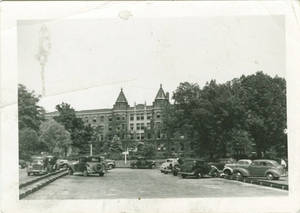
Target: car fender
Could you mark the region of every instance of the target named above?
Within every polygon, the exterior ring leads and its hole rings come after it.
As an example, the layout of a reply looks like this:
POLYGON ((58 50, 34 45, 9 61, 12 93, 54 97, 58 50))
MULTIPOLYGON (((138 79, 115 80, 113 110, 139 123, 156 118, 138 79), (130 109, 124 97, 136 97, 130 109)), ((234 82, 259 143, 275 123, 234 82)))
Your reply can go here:
POLYGON ((275 169, 269 169, 265 171, 264 175, 266 176, 267 173, 271 173, 276 177, 280 177, 280 173, 275 169))
POLYGON ((233 171, 233 168, 226 166, 225 166, 223 170, 224 173, 226 170, 229 170, 232 175, 233 171))
POLYGON ((233 174, 234 173, 240 172, 242 175, 248 177, 246 176, 250 176, 250 174, 248 170, 244 168, 234 168, 233 170, 233 174))

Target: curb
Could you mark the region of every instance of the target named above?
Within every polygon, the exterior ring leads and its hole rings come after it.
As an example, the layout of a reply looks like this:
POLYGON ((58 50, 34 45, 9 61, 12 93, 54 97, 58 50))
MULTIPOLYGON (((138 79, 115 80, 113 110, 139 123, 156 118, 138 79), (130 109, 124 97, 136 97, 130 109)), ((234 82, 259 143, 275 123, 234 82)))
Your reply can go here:
MULTIPOLYGON (((26 191, 19 194, 19 199, 22 199, 27 196, 33 193, 47 185, 61 177, 62 177, 68 174, 67 171, 63 170, 65 171, 61 171, 54 173, 52 173, 47 176, 45 176, 42 178, 41 179, 45 178, 52 175, 59 173, 62 173, 58 175, 53 177, 54 178, 51 178, 44 182, 38 183, 38 184, 33 186, 33 188, 29 188, 28 190, 24 190, 26 191)), ((35 181, 33 183, 37 182, 38 180, 35 179, 35 181)), ((28 183, 27 185, 29 185, 28 183)))
POLYGON ((260 180, 248 178, 245 177, 241 178, 235 178, 232 176, 224 176, 224 179, 232 180, 246 183, 258 185, 264 186, 271 187, 283 190, 288 190, 289 188, 288 184, 284 184, 276 183, 264 180, 260 180))
POLYGON ((56 172, 46 174, 39 177, 25 182, 20 184, 19 187, 19 189, 34 183, 40 180, 45 178, 59 173, 68 170, 66 169, 62 169, 64 170, 54 171, 56 172))

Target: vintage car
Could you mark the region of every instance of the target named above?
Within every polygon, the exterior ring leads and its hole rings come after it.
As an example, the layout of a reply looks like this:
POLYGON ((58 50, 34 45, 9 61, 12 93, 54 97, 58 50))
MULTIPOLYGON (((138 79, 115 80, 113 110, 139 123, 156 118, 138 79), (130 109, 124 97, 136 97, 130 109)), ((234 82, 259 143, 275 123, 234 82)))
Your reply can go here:
POLYGON ((253 160, 251 164, 247 166, 243 166, 237 167, 233 169, 233 173, 237 178, 248 177, 265 177, 269 180, 278 180, 281 176, 285 176, 287 174, 286 173, 283 167, 275 161, 273 160, 260 159, 262 160, 253 160))
POLYGON ((68 168, 69 162, 68 160, 64 159, 58 159, 56 162, 56 167, 57 169, 68 168))
POLYGON ((179 176, 180 174, 182 178, 184 178, 188 176, 192 176, 198 178, 204 177, 205 175, 209 175, 211 170, 211 167, 205 160, 201 159, 184 159, 183 163, 181 164, 180 169, 178 172, 179 176))
POLYGON ((32 156, 29 165, 27 167, 27 174, 28 176, 33 175, 40 175, 48 173, 48 161, 47 157, 43 156, 32 156))
POLYGON ((116 167, 116 165, 115 160, 107 159, 105 161, 106 168, 109 170, 110 170, 116 167))
POLYGON ((236 162, 238 163, 225 164, 223 171, 224 174, 227 175, 232 175, 233 173, 233 169, 239 167, 248 167, 252 162, 252 160, 248 159, 241 159, 236 162))
POLYGON ((151 160, 146 160, 145 158, 141 157, 140 156, 137 160, 130 163, 130 167, 134 169, 138 168, 139 169, 151 169, 156 167, 156 162, 151 160))
POLYGON ((160 170, 161 172, 166 174, 168 173, 172 173, 173 171, 174 166, 178 164, 178 159, 176 158, 171 158, 167 159, 164 163, 163 162, 160 168, 160 170))
POLYGON ((97 174, 100 176, 104 176, 105 170, 105 164, 101 158, 102 157, 94 156, 81 156, 83 157, 79 157, 78 160, 70 164, 69 165, 68 171, 69 175, 80 174, 84 175, 82 176, 87 176, 93 174, 97 174))
POLYGON ((220 158, 213 162, 209 162, 209 165, 213 166, 218 169, 219 172, 223 171, 224 168, 226 164, 232 164, 236 162, 236 160, 232 158, 220 158))

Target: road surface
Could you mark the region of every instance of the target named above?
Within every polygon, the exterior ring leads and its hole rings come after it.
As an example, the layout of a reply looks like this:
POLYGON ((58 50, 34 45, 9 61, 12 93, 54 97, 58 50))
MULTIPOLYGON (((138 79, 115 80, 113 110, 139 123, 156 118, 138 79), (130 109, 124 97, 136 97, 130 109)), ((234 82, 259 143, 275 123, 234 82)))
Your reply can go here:
POLYGON ((76 176, 72 176, 68 175, 55 181, 47 186, 28 196, 24 199, 103 199, 126 198, 180 198, 213 197, 232 197, 255 196, 285 196, 289 194, 284 190, 277 189, 234 181, 218 178, 188 179, 183 179, 180 177, 176 177, 170 174, 162 174, 158 169, 119 169, 117 168, 109 171, 104 177, 94 176, 90 177, 76 176))

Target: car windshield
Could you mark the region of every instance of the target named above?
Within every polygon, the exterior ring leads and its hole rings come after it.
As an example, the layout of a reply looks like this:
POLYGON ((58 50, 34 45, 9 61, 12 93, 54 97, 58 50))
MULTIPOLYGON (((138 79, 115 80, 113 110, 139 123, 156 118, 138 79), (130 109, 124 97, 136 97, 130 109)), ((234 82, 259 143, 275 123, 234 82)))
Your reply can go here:
POLYGON ((43 160, 37 159, 35 159, 35 161, 34 159, 32 163, 35 164, 42 164, 43 162, 43 160))
POLYGON ((87 160, 90 162, 100 162, 100 158, 94 157, 92 157, 87 160))

